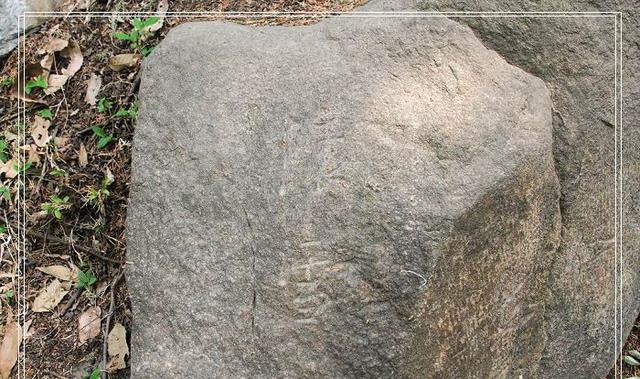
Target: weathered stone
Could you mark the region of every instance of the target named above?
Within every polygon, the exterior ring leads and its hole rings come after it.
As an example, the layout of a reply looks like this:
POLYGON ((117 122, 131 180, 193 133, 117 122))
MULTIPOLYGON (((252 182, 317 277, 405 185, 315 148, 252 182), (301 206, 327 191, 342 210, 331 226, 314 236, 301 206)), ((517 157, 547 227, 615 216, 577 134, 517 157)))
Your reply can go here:
MULTIPOLYGON (((18 26, 18 18, 23 16, 25 12, 48 12, 55 11, 61 2, 60 0, 2 0, 0 3, 0 58, 12 51, 17 45, 17 39, 19 31, 18 26)), ((24 27, 28 30, 44 22, 48 18, 44 16, 26 15, 22 22, 25 23, 24 27)))
POLYGON ((132 377, 404 377, 527 376, 536 372, 544 347, 544 310, 547 274, 557 248, 559 232, 559 194, 552 153, 552 110, 544 82, 512 66, 480 43, 469 29, 445 18, 335 18, 306 27, 250 27, 221 22, 186 23, 172 30, 145 62, 140 92, 141 106, 134 144, 132 188, 128 219, 128 259, 134 262, 128 272, 135 321, 132 328, 132 377))
POLYGON ((619 154, 616 160, 615 68, 616 16, 574 15, 570 17, 461 18, 491 47, 512 63, 545 80, 550 90, 554 106, 554 152, 561 186, 562 244, 555 255, 550 278, 545 330, 546 342, 539 375, 547 378, 581 377, 603 378, 612 366, 618 351, 614 351, 616 338, 619 350, 639 312, 640 301, 640 213, 638 209, 640 181, 640 83, 639 18, 636 1, 589 0, 553 2, 522 0, 506 2, 495 0, 432 0, 423 2, 422 9, 466 11, 622 11, 622 47, 622 107, 618 107, 618 116, 623 115, 622 129, 617 132, 619 154), (615 288, 621 288, 615 274, 615 236, 622 237, 617 263, 621 269, 622 293, 616 297, 615 288), (621 231, 615 232, 616 187, 619 191, 617 203, 622 209, 621 231), (616 186, 616 172, 623 177, 616 186), (621 309, 615 310, 616 298, 621 309), (616 324, 616 314, 622 324, 616 324))

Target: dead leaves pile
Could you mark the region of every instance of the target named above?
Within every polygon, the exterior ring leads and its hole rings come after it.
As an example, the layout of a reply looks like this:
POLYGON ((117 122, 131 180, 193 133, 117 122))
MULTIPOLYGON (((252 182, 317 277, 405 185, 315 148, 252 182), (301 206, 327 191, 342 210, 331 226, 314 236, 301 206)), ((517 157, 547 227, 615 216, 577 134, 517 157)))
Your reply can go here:
POLYGON ((9 95, 14 98, 19 98, 27 102, 46 103, 40 98, 38 98, 27 88, 30 81, 38 80, 42 83, 38 86, 44 95, 51 95, 62 89, 69 79, 75 75, 80 69, 83 63, 84 59, 82 52, 78 44, 74 41, 58 38, 52 38, 44 48, 38 51, 38 55, 41 56, 39 63, 33 63, 25 65, 25 71, 24 78, 19 77, 14 82, 9 95), (57 62, 61 62, 68 59, 68 65, 57 71, 57 62))

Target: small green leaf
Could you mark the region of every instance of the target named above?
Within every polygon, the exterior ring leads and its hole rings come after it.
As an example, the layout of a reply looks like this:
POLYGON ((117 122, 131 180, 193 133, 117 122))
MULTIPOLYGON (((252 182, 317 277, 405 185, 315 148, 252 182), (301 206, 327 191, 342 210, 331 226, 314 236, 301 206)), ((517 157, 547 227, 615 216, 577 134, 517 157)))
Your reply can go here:
POLYGON ((12 77, 4 77, 1 82, 2 85, 6 87, 10 87, 14 82, 14 78, 12 77))
POLYGON ((14 291, 11 289, 9 289, 3 294, 5 299, 7 302, 11 302, 13 299, 14 295, 14 291))
POLYGON ((100 379, 100 376, 101 372, 99 367, 98 367, 94 369, 90 375, 83 378, 84 379, 100 379))
POLYGON ((97 109, 99 113, 103 113, 106 112, 112 108, 112 102, 103 97, 101 98, 100 98, 97 105, 97 109))
POLYGON ((153 50, 154 48, 150 46, 146 46, 142 48, 141 47, 140 52, 143 57, 147 57, 153 50))
POLYGON ((92 285, 98 280, 90 270, 86 270, 88 271, 79 271, 78 275, 78 279, 77 288, 88 288, 92 285))
POLYGON ((132 21, 133 26, 135 30, 139 30, 143 28, 143 23, 141 19, 139 18, 134 18, 132 21))
POLYGON ((50 175, 56 177, 62 177, 67 175, 65 174, 67 174, 65 170, 58 168, 56 168, 50 171, 50 175))
POLYGON ((106 134, 102 128, 97 125, 93 125, 91 128, 91 129, 96 136, 101 137, 105 137, 106 135, 106 134))
POLYGON ((629 350, 627 353, 627 354, 640 361, 640 352, 637 350, 629 350))
POLYGON ((25 88, 25 93, 30 94, 34 88, 38 87, 39 88, 47 88, 48 86, 46 80, 43 75, 39 75, 39 76, 32 80, 30 80, 26 83, 25 88))
POLYGON ((640 366, 640 362, 634 358, 628 355, 624 355, 626 356, 623 356, 623 360, 627 365, 634 366, 640 366))
POLYGON ((7 227, 5 226, 0 226, 0 234, 2 234, 6 233, 7 229, 7 227))
POLYGON ((23 173, 29 170, 32 166, 32 162, 26 162, 21 166, 20 167, 17 163, 14 165, 14 169, 19 173, 23 173))
POLYGON ((130 34, 130 41, 134 42, 134 43, 138 41, 140 34, 137 30, 133 30, 130 34))
POLYGON ((57 205, 67 205, 67 204, 69 201, 69 196, 65 196, 62 198, 58 196, 51 196, 50 198, 53 203, 57 205))
POLYGON ((153 16, 146 19, 142 22, 142 28, 146 27, 151 26, 156 23, 159 19, 159 17, 155 16, 153 16))
POLYGON ((112 35, 117 39, 122 40, 132 41, 131 37, 129 34, 121 32, 116 32, 112 35))
POLYGON ((36 112, 37 115, 45 119, 51 120, 53 117, 53 115, 50 109, 49 108, 45 108, 36 112))
POLYGON ((0 160, 3 164, 4 163, 9 160, 9 158, 7 154, 7 148, 8 146, 5 139, 4 138, 0 138, 0 160))
POLYGON ((136 118, 138 113, 138 107, 137 103, 134 103, 130 105, 129 109, 121 109, 114 115, 117 117, 121 117, 136 118))
POLYGON ((4 186, 0 186, 0 194, 2 197, 8 201, 11 201, 11 194, 10 189, 4 186))
POLYGON ((107 146, 112 139, 112 135, 106 135, 108 136, 101 137, 98 141, 96 147, 99 149, 101 149, 107 146))
POLYGON ((128 111, 124 109, 120 109, 115 115, 115 116, 120 117, 126 117, 130 114, 129 113, 128 111))

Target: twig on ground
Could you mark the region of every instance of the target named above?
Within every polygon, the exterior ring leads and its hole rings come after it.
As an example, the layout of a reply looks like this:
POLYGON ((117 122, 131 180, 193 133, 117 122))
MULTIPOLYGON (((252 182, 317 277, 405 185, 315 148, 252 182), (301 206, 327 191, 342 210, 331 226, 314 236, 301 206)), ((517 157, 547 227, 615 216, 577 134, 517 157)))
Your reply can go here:
POLYGON ((110 306, 108 314, 106 318, 105 327, 103 331, 103 343, 102 360, 101 375, 101 379, 106 379, 107 351, 108 353, 108 335, 110 327, 111 319, 114 311, 115 303, 115 289, 118 283, 124 275, 125 270, 124 266, 119 273, 115 278, 111 284, 110 293, 110 306))
MULTIPOLYGON (((69 245, 73 244, 75 249, 84 253, 89 254, 98 258, 102 260, 116 264, 124 264, 127 262, 114 259, 104 256, 102 252, 96 249, 95 249, 80 245, 77 245, 71 240, 48 235, 35 231, 31 229, 26 229, 26 235, 45 241, 48 241, 55 244, 69 245)), ((2 218, 2 219, 5 224, 9 224, 6 219, 2 218)))
POLYGON ((77 302, 79 298, 81 293, 81 289, 75 288, 69 300, 65 305, 60 311, 59 313, 60 317, 63 317, 77 302))

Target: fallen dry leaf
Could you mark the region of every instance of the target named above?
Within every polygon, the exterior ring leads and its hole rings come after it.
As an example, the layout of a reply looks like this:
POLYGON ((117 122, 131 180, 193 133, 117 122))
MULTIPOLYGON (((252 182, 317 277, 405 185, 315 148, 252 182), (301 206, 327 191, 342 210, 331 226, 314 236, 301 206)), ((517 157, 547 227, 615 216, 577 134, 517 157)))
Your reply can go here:
POLYGON ((23 332, 24 338, 25 340, 31 337, 35 334, 33 330, 30 330, 30 327, 33 321, 33 319, 30 319, 24 323, 23 328, 23 332))
POLYGON ((101 318, 101 308, 97 306, 88 309, 79 316, 78 321, 78 338, 81 345, 100 334, 101 318))
POLYGON ((6 324, 4 336, 0 350, 0 379, 8 379, 17 360, 21 339, 21 332, 19 324, 11 318, 6 324))
POLYGON ((69 138, 65 137, 55 137, 54 140, 54 145, 60 148, 64 148, 68 144, 69 138))
POLYGON ((53 94, 62 88, 67 81, 69 77, 68 75, 51 74, 48 78, 47 88, 43 89, 44 93, 47 95, 53 94))
POLYGON ((34 141, 37 146, 44 147, 48 141, 49 137, 48 130, 38 127, 32 129, 31 136, 33 137, 34 141))
POLYGON ((3 164, 0 164, 0 174, 4 173, 6 178, 11 179, 16 177, 18 173, 16 169, 17 165, 17 160, 13 158, 3 164))
POLYGON ((79 46, 76 42, 72 41, 67 47, 60 52, 60 55, 70 59, 69 65, 61 70, 62 74, 71 77, 80 69, 83 63, 83 56, 79 46))
POLYGON ((37 267, 36 269, 44 273, 52 276, 63 281, 67 281, 76 282, 77 280, 77 273, 68 267, 60 265, 51 265, 53 266, 41 267, 37 267))
POLYGON ((53 55, 51 54, 46 54, 42 59, 41 58, 40 65, 46 72, 45 77, 49 78, 48 77, 49 72, 53 63, 53 55))
POLYGON ((140 60, 140 54, 133 54, 130 53, 126 54, 122 54, 116 55, 108 59, 108 65, 112 70, 117 72, 127 68, 136 66, 140 60))
POLYGON ((125 356, 129 354, 129 350, 126 341, 126 331, 123 325, 119 323, 116 323, 107 338, 108 354, 110 359, 107 365, 106 370, 111 373, 126 367, 125 356))
POLYGON ((73 75, 81 68, 83 61, 83 55, 77 43, 57 38, 53 38, 41 52, 46 54, 41 60, 39 65, 47 80, 47 88, 42 90, 46 95, 50 95, 60 90, 73 75), (59 52, 61 56, 70 59, 69 63, 67 67, 62 69, 60 74, 49 74, 54 58, 55 52, 59 52))
POLYGON ((78 154, 78 163, 80 167, 84 167, 87 166, 88 162, 87 151, 85 145, 81 143, 78 154))
MULTIPOLYGON (((43 91, 47 94, 55 92, 51 87, 50 71, 53 64, 55 51, 56 52, 60 51, 64 49, 68 46, 68 40, 57 38, 52 38, 44 48, 38 51, 39 54, 44 54, 44 56, 39 63, 42 70, 41 74, 42 73, 47 81, 49 87, 43 91)), ((52 80, 57 80, 57 83, 59 83, 61 79, 54 79, 52 80)), ((53 87, 57 90, 60 87, 53 87)))
POLYGON ((40 163, 40 154, 43 154, 43 152, 40 152, 37 145, 35 144, 31 144, 27 146, 23 146, 21 149, 25 150, 28 154, 28 157, 27 162, 32 163, 40 163))
POLYGON ((70 285, 61 283, 58 279, 54 279, 51 283, 38 294, 33 303, 32 308, 33 312, 45 312, 52 311, 66 295, 69 291, 70 285))
POLYGON ((46 129, 47 129, 50 127, 51 123, 51 121, 37 115, 36 115, 34 119, 33 126, 41 126, 46 129))
POLYGON ((69 45, 69 41, 67 40, 62 39, 58 38, 52 38, 47 44, 44 49, 44 51, 40 51, 41 55, 43 53, 50 53, 48 54, 54 53, 60 51, 64 49, 69 45))
POLYGON ((31 135, 34 140, 34 142, 37 146, 42 147, 46 145, 49 138, 48 129, 50 126, 51 122, 39 116, 36 116, 31 128, 31 135))
POLYGON ((92 73, 90 78, 87 82, 87 88, 85 96, 85 102, 90 105, 95 106, 97 99, 101 86, 101 77, 97 75, 92 73))

